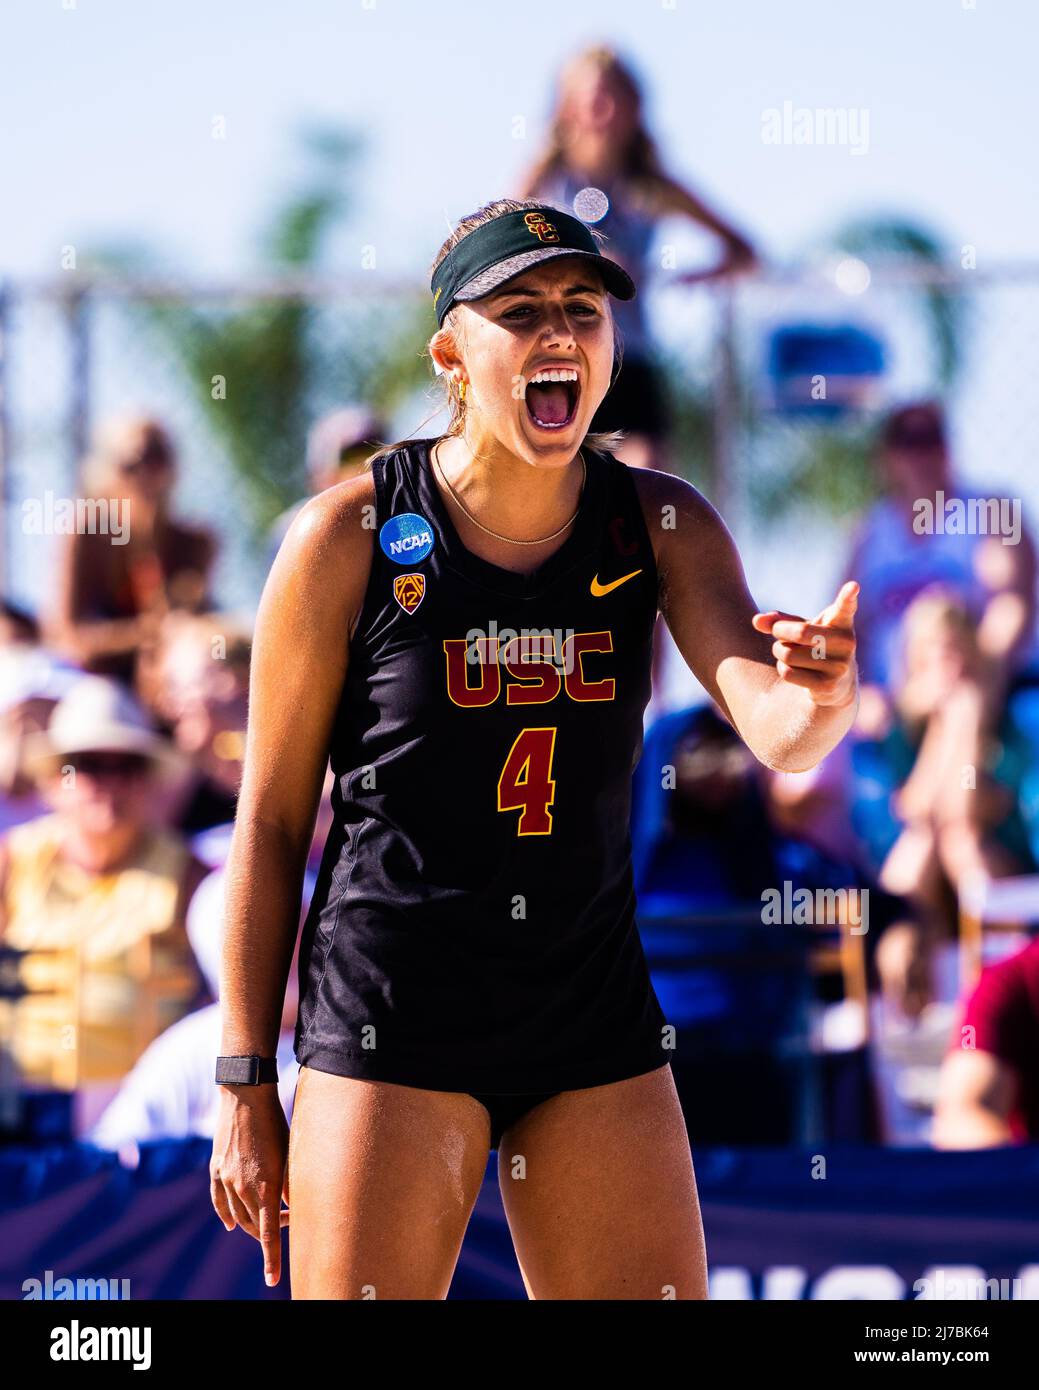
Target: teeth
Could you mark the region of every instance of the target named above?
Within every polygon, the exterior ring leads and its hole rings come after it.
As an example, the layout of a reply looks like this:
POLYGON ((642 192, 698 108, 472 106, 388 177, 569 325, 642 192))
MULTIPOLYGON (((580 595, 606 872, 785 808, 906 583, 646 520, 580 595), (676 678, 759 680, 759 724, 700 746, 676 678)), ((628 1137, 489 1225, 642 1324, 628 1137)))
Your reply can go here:
POLYGON ((542 369, 531 377, 528 384, 537 384, 543 382, 577 381, 578 375, 576 369, 542 369))

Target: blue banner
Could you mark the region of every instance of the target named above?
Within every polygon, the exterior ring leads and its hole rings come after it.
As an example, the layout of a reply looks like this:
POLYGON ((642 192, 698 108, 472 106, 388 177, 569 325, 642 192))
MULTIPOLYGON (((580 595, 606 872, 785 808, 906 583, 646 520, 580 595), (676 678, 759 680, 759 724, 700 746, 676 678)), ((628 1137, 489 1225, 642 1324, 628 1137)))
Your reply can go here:
MULTIPOLYGON (((796 1150, 709 1150, 695 1154, 714 1299, 1038 1299, 1039 1295, 1039 1146, 971 1153, 889 1150, 848 1144, 813 1153, 796 1150)), ((289 1296, 287 1249, 282 1284, 271 1290, 264 1285, 258 1245, 240 1230, 228 1235, 211 1209, 208 1186, 209 1140, 146 1144, 137 1169, 120 1167, 116 1156, 84 1145, 0 1152, 0 1298, 281 1299, 289 1296)), ((449 1297, 467 1299, 525 1298, 497 1188, 496 1163, 492 1158, 461 1254, 449 1297)))

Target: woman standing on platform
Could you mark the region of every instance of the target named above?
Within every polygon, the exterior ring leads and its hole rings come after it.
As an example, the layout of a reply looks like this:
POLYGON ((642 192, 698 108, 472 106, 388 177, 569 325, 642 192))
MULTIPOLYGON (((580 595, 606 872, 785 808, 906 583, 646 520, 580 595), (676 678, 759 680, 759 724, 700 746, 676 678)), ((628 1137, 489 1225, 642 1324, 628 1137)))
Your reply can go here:
MULTIPOLYGON (((659 219, 671 215, 683 216, 720 239, 723 255, 715 267, 675 277, 677 283, 693 283, 752 268, 756 261, 750 243, 686 187, 665 172, 643 118, 641 86, 626 63, 610 48, 594 47, 572 59, 561 75, 547 146, 522 179, 519 198, 542 198, 595 225, 606 237, 605 253, 620 263, 638 286, 645 278, 659 219)), ((640 297, 615 306, 615 319, 623 352, 621 370, 592 421, 592 430, 624 430, 628 436, 615 455, 633 466, 668 467, 667 448, 670 420, 666 386, 649 337, 640 297)))

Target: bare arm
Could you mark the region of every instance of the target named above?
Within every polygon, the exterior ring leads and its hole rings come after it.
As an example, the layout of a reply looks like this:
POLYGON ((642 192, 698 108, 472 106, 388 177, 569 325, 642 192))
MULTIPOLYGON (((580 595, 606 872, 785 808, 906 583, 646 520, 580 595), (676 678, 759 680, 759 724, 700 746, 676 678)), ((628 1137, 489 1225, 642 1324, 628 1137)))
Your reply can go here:
POLYGON ((704 203, 695 193, 669 176, 664 176, 660 183, 661 214, 681 214, 719 237, 725 245, 726 257, 722 268, 732 269, 749 267, 754 264, 756 257, 751 243, 729 223, 724 220, 704 203))
POLYGON ((1029 531, 1023 530, 1019 545, 1015 547, 1016 553, 1012 569, 1010 588, 1013 592, 1019 595, 1025 611, 1022 625, 1023 629, 1019 642, 1023 646, 1033 632, 1036 616, 1036 601, 1037 577, 1039 570, 1034 542, 1029 531))
POLYGON ((839 742, 853 722, 858 703, 853 624, 855 585, 846 586, 838 600, 810 623, 794 615, 759 614, 749 592, 736 546, 714 508, 694 487, 673 475, 636 469, 633 473, 657 559, 661 612, 686 663, 761 763, 777 770, 796 772, 813 767, 839 742))
POLYGON ((949 1053, 943 1064, 939 1084, 939 1096, 935 1111, 932 1142, 939 1149, 976 1149, 1008 1144, 1014 1139, 1008 1122, 1017 1087, 1016 1074, 1004 1061, 985 1051, 964 1049, 949 1053))
POLYGON ((123 655, 137 650, 157 630, 157 619, 148 613, 128 618, 100 619, 88 617, 90 596, 96 591, 97 579, 92 562, 91 537, 73 533, 65 537, 58 556, 56 595, 53 611, 46 626, 48 640, 74 662, 85 665, 100 658, 123 655))
MULTIPOLYGON (((245 766, 228 866, 221 976, 222 1054, 275 1056, 281 1022, 286 982, 298 928, 304 868, 325 773, 332 730, 348 663, 348 647, 361 611, 370 570, 372 537, 365 523, 374 499, 373 478, 368 473, 323 493, 303 507, 282 543, 262 597, 254 639, 245 766)), ((288 1213, 280 1210, 283 1195, 287 1201, 287 1126, 274 1084, 223 1087, 210 1171, 213 1207, 229 1231, 237 1224, 261 1242, 268 1285, 280 1279, 280 1227, 288 1223, 288 1213)))
POLYGON ((223 1053, 275 1054, 285 985, 297 931, 304 870, 326 768, 333 723, 347 669, 349 639, 361 609, 370 565, 371 533, 362 526, 362 507, 374 500, 370 474, 322 493, 304 507, 285 537, 265 587, 258 614, 251 667, 249 713, 243 778, 227 870, 226 920, 222 959, 223 1053))
MULTIPOLYGON (((675 214, 686 217, 715 235, 724 243, 725 255, 722 263, 708 271, 695 272, 688 277, 690 281, 708 278, 723 271, 752 267, 756 262, 756 256, 752 245, 738 230, 716 213, 692 191, 667 174, 656 176, 654 183, 656 213, 661 216, 675 214)), ((543 163, 539 161, 528 166, 518 180, 516 197, 522 199, 537 197, 541 193, 543 163)))
POLYGON ((982 543, 974 563, 979 575, 993 592, 978 626, 978 642, 986 661, 986 690, 990 720, 997 720, 1018 658, 1031 642, 1035 628, 1037 564, 1034 545, 1028 530, 1022 530, 1018 543, 1012 546, 992 537, 982 543))

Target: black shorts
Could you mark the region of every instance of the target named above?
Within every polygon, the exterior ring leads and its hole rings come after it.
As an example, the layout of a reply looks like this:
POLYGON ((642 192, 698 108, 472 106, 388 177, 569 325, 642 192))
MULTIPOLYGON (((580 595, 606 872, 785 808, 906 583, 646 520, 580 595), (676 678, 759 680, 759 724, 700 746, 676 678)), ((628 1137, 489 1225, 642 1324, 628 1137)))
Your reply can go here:
POLYGON ((515 1094, 468 1093, 488 1110, 491 1128, 490 1147, 493 1151, 498 1148, 504 1132, 513 1124, 537 1105, 560 1094, 560 1091, 515 1094))
POLYGON ((589 427, 592 432, 623 430, 657 439, 665 438, 671 430, 671 409, 659 368, 648 358, 637 353, 624 355, 620 372, 614 384, 601 403, 589 427))

